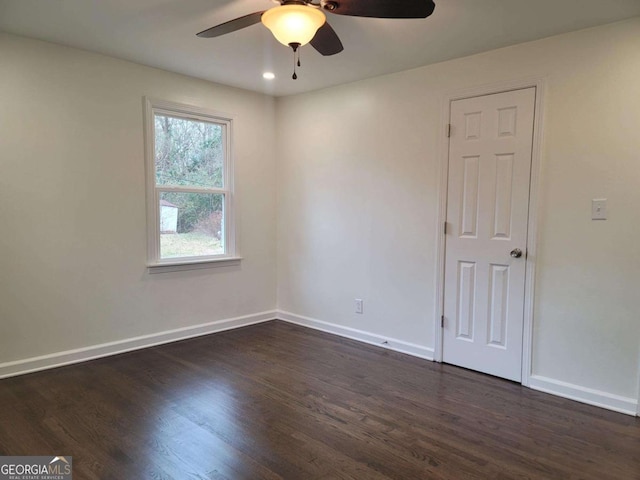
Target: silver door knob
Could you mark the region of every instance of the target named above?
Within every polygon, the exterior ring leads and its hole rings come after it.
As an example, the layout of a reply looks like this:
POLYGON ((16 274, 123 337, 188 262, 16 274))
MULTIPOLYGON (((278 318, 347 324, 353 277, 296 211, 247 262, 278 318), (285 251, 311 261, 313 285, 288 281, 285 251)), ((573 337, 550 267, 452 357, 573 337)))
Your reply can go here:
POLYGON ((510 253, 510 256, 514 258, 520 258, 522 255, 522 250, 518 248, 514 248, 510 253))

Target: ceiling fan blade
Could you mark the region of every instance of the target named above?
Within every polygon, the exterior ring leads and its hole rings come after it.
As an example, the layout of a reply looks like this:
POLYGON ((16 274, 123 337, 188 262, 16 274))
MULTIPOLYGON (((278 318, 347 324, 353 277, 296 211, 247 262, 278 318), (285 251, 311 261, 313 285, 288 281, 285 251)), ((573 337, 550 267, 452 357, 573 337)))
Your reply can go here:
POLYGON ((425 18, 429 16, 433 13, 435 7, 434 0, 333 0, 323 2, 324 9, 335 14, 353 16, 383 18, 425 18))
POLYGON ((260 11, 237 18, 197 33, 197 36, 203 38, 211 38, 216 37, 230 33, 250 26, 260 22, 261 21, 261 17, 264 11, 260 11))
POLYGON ((325 56, 334 55, 344 50, 344 48, 338 36, 331 26, 326 22, 320 28, 310 43, 318 52, 325 56))

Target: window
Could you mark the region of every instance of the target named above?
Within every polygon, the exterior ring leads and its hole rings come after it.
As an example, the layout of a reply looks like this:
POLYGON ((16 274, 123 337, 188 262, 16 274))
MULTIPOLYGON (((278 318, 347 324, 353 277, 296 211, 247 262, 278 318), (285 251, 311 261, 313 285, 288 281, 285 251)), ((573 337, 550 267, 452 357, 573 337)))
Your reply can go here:
POLYGON ((181 265, 190 266, 237 260, 234 245, 231 162, 232 119, 201 108, 145 98, 146 114, 146 153, 148 240, 148 264, 150 268, 181 265))

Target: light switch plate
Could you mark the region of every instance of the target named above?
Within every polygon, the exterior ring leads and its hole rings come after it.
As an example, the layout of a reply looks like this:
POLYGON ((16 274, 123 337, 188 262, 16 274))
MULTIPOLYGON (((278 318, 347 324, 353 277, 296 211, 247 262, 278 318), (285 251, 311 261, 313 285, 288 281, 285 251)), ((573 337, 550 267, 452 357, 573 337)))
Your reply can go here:
POLYGON ((607 208, 607 199, 592 199, 592 220, 606 220, 608 215, 607 208))

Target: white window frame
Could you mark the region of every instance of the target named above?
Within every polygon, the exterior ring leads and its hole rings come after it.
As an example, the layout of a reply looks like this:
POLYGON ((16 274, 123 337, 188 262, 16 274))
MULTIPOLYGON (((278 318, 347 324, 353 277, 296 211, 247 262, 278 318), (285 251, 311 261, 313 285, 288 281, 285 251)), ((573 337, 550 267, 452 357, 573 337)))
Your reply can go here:
POLYGON ((236 245, 233 184, 233 116, 190 105, 144 97, 144 108, 146 195, 147 225, 147 266, 150 273, 158 273, 169 271, 193 269, 238 264, 241 258, 237 253, 236 245), (207 122, 212 122, 224 126, 223 148, 224 152, 223 175, 223 188, 175 187, 157 186, 155 166, 155 118, 156 114, 207 122), (224 198, 223 234, 225 250, 224 254, 216 255, 162 259, 160 248, 160 214, 159 203, 160 193, 165 191, 174 192, 222 194, 224 198))

